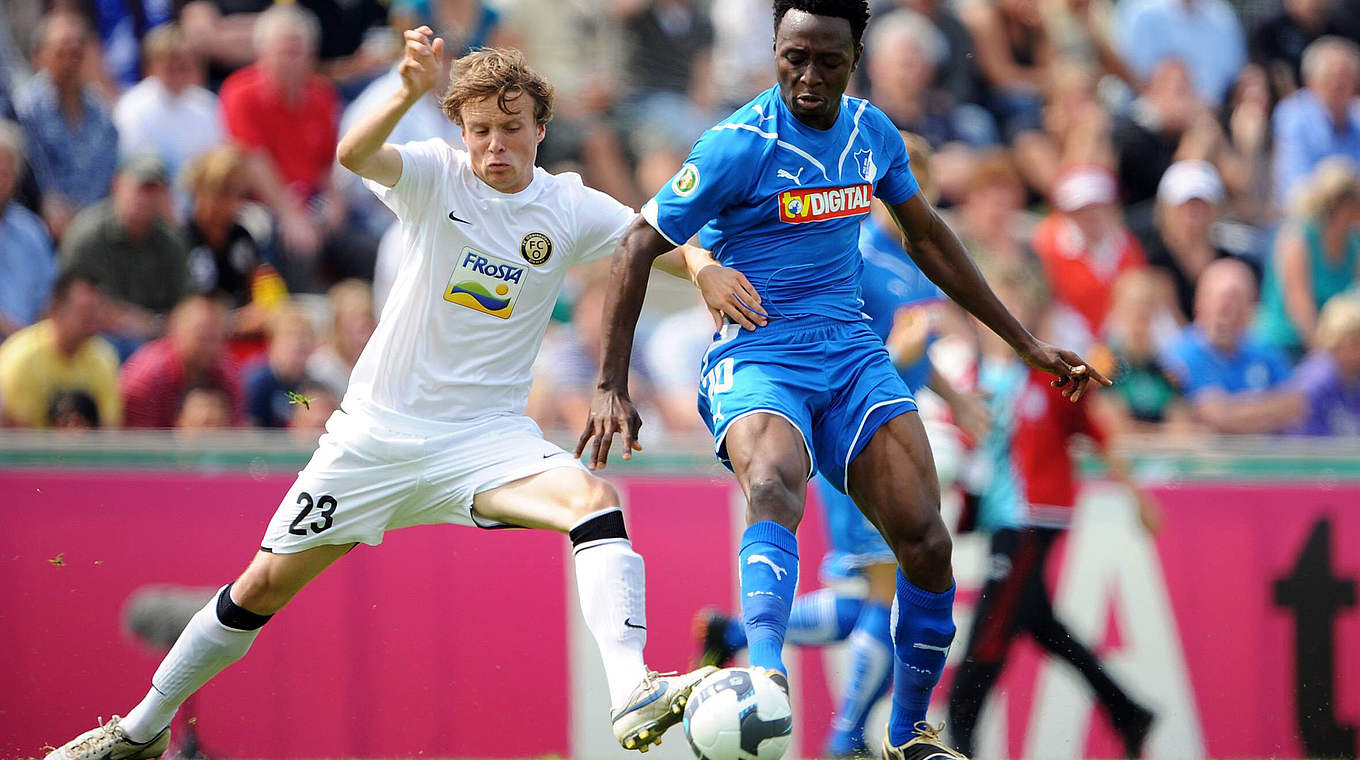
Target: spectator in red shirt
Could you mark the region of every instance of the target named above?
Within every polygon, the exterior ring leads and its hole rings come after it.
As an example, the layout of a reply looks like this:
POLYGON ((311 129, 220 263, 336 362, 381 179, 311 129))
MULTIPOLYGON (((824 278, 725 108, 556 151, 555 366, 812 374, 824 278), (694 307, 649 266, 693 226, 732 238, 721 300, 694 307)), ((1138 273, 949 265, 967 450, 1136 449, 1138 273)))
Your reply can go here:
POLYGON ((1055 297, 1082 317, 1089 336, 1100 335, 1108 311, 1114 280, 1125 270, 1147 266, 1143 249, 1124 223, 1116 205, 1118 193, 1114 175, 1102 167, 1086 165, 1069 168, 1060 174, 1054 186, 1053 201, 1056 211, 1041 221, 1034 232, 1033 245, 1055 297))
POLYGON ((333 85, 317 73, 318 24, 309 12, 291 5, 276 5, 261 15, 255 31, 258 61, 232 74, 223 84, 220 95, 228 134, 238 143, 268 155, 281 180, 296 199, 305 201, 325 189, 335 157, 339 100, 333 85))
POLYGON ((288 259, 285 276, 295 284, 315 286, 312 260, 319 251, 324 263, 339 271, 339 276, 372 276, 372 251, 367 254, 367 263, 349 264, 353 254, 337 234, 347 212, 343 198, 332 182, 340 103, 334 85, 316 72, 319 26, 311 12, 292 4, 278 4, 261 14, 254 31, 258 60, 228 77, 219 92, 227 134, 238 144, 254 153, 252 187, 276 214, 288 259))
POLYGON ((119 375, 124 406, 124 425, 131 428, 174 428, 187 389, 207 386, 220 389, 230 401, 231 417, 234 424, 240 424, 241 395, 235 371, 228 361, 226 351, 228 311, 223 303, 205 296, 195 295, 185 299, 170 313, 168 335, 143 345, 126 361, 119 375))

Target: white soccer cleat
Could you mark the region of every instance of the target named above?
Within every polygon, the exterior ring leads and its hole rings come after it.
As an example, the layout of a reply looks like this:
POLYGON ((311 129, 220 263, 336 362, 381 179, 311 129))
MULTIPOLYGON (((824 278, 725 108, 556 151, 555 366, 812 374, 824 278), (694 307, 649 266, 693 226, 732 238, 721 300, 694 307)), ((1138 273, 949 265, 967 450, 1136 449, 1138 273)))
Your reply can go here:
POLYGON ((661 674, 649 671, 621 709, 611 715, 613 732, 623 748, 645 752, 654 744, 659 744, 663 733, 681 720, 690 692, 704 678, 717 671, 716 667, 706 666, 685 674, 661 674))
POLYGON ((46 755, 45 760, 138 760, 160 757, 167 749, 170 737, 170 730, 168 726, 148 742, 138 743, 131 741, 120 725, 120 717, 115 715, 110 721, 80 735, 46 755))

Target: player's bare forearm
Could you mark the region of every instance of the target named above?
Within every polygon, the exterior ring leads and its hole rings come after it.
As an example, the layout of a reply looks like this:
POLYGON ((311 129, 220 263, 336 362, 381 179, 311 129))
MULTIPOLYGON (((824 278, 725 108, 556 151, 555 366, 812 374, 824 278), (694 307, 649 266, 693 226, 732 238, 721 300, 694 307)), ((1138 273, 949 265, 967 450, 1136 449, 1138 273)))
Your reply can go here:
POLYGON ((671 276, 695 282, 696 273, 704 266, 717 263, 710 252, 704 249, 688 245, 683 245, 655 258, 652 267, 671 276))
POLYGON ((1054 385, 1063 389, 1062 396, 1075 402, 1081 398, 1090 379, 1108 387, 1111 382, 1074 353, 1037 340, 1001 303, 971 260, 962 244, 937 213, 919 194, 890 208, 907 239, 908 252, 923 272, 951 298, 1009 344, 1027 364, 1055 376, 1054 385))
POLYGON ((1009 312, 994 294, 968 255, 962 243, 934 209, 919 194, 890 208, 908 241, 908 252, 923 272, 953 300, 976 317, 1023 356, 1032 350, 1036 340, 1009 312))
POLYGON ((646 220, 638 215, 620 240, 615 251, 603 310, 601 344, 602 363, 598 386, 600 390, 609 390, 626 395, 629 365, 635 329, 645 297, 650 268, 655 260, 674 246, 657 232, 646 220))
POLYGON ((406 111, 430 90, 440 78, 440 60, 443 54, 444 41, 434 37, 432 30, 426 25, 404 32, 405 47, 402 61, 398 65, 402 86, 376 109, 359 120, 340 140, 337 146, 337 159, 341 165, 365 178, 393 187, 400 178, 402 166, 400 153, 385 142, 406 111))
POLYGON ((337 159, 341 165, 362 177, 379 182, 388 187, 394 187, 401 176, 402 162, 399 152, 385 142, 400 120, 420 96, 413 97, 403 89, 395 93, 383 102, 381 106, 363 117, 341 137, 337 146, 337 159))

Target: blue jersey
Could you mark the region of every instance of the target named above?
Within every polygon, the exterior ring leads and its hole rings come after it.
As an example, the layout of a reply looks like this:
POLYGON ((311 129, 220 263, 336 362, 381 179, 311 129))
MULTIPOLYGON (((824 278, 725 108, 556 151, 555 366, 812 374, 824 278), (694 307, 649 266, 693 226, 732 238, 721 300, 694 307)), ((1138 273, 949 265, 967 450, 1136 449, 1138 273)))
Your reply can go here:
POLYGON ((859 297, 862 266, 859 227, 875 195, 891 205, 908 200, 918 191, 900 133, 885 114, 865 100, 844 96, 834 127, 824 131, 805 126, 786 108, 776 85, 700 136, 679 173, 644 206, 641 214, 671 243, 682 244, 701 230, 700 241, 723 264, 740 270, 761 294, 764 308, 775 317, 817 316, 842 321, 862 320, 859 297))
MULTIPOLYGON (((870 320, 870 327, 881 339, 886 340, 891 330, 896 313, 899 307, 930 304, 944 299, 944 293, 922 273, 897 240, 871 218, 861 225, 859 246, 864 260, 861 294, 863 312, 870 320)), ((899 368, 899 373, 914 394, 929 382, 930 364, 928 357, 924 355, 909 366, 899 368)))

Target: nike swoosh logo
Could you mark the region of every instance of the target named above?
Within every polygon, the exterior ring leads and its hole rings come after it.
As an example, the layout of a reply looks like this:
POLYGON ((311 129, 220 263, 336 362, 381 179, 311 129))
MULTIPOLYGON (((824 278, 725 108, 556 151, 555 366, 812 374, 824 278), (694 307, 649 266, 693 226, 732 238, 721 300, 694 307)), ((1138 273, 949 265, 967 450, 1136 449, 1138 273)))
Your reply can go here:
POLYGON ((472 223, 467 220, 461 218, 457 216, 455 211, 449 211, 448 218, 452 221, 469 225, 472 223))
POLYGON ((559 451, 543 454, 542 457, 544 459, 550 458, 566 452, 559 451))
POLYGON ((624 622, 625 627, 635 629, 646 630, 645 626, 633 624, 631 621, 631 618, 626 618, 624 622))

